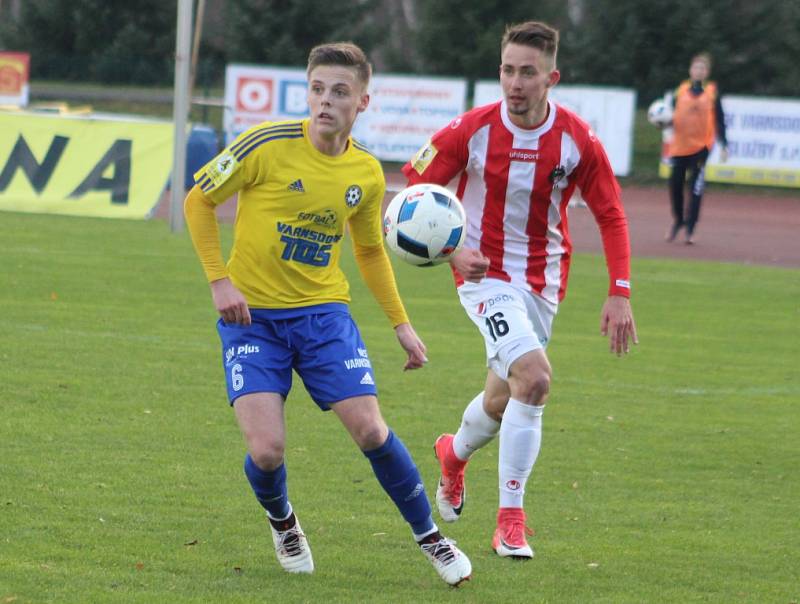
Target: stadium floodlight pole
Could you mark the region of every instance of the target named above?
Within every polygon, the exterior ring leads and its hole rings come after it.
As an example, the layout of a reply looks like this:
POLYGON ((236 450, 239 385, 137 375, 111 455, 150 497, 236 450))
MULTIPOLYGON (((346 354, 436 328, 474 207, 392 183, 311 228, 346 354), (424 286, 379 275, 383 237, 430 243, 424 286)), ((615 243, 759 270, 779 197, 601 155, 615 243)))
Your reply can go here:
POLYGON ((184 187, 186 158, 186 146, 187 138, 186 134, 189 100, 189 68, 191 45, 192 0, 178 0, 174 88, 173 99, 174 143, 169 220, 171 232, 182 231, 184 224, 182 206, 185 191, 184 187))

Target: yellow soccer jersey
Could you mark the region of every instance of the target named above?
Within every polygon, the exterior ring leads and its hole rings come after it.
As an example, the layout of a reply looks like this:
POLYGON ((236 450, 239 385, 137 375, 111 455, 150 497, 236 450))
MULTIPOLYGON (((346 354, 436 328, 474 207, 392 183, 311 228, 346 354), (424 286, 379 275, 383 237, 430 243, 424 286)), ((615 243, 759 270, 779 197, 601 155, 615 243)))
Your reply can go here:
POLYGON ((235 222, 234 242, 227 266, 230 278, 252 308, 293 308, 332 302, 349 302, 349 286, 339 264, 345 224, 349 223, 351 237, 362 246, 382 245, 381 205, 385 191, 385 180, 380 163, 352 138, 343 154, 335 157, 322 154, 309 140, 308 119, 300 121, 265 122, 244 132, 228 147, 194 175, 195 181, 209 200, 219 205, 238 191, 238 205, 235 222))

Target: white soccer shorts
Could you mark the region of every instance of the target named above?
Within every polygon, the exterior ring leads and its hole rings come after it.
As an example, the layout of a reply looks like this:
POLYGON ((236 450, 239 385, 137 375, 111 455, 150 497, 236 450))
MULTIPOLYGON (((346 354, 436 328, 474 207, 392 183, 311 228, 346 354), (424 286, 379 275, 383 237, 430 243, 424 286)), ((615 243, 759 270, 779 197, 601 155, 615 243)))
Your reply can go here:
POLYGON ((458 288, 459 299, 467 314, 480 331, 485 341, 487 360, 487 366, 501 378, 507 379, 510 368, 514 361, 526 353, 538 349, 545 349, 551 337, 553 321, 557 311, 557 305, 547 301, 525 289, 500 280, 487 278, 478 283, 466 282, 458 288))

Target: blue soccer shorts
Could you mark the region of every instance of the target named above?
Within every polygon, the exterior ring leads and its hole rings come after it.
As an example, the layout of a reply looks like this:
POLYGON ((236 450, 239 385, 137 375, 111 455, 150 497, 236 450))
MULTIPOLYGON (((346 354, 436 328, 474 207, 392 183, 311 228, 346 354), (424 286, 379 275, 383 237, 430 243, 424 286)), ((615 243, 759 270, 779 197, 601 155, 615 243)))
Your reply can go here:
POLYGON ((345 304, 332 303, 297 309, 251 309, 252 324, 248 326, 224 323, 221 319, 216 324, 221 341, 228 396, 231 406, 240 395, 273 391, 287 398, 292 385, 292 369, 296 371, 313 400, 323 410, 330 410, 330 404, 352 397, 377 394, 373 372, 364 342, 345 304))

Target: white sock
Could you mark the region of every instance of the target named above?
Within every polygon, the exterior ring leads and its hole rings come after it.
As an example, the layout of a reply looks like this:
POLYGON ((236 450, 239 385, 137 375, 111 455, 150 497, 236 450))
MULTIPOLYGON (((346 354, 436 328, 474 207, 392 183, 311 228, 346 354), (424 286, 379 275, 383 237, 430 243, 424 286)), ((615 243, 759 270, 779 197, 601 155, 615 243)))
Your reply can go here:
POLYGON ((472 454, 492 440, 500 429, 500 424, 487 415, 483 407, 484 392, 480 392, 469 404, 464 411, 461 425, 453 440, 453 447, 455 455, 462 460, 468 460, 472 454))
POLYGON ((413 536, 416 542, 418 543, 428 536, 438 531, 438 526, 433 522, 433 528, 426 532, 422 534, 418 535, 412 531, 413 536))
POLYGON ((534 465, 541 446, 541 438, 543 406, 528 405, 511 398, 504 413, 500 429, 499 446, 499 507, 522 508, 526 483, 534 465))

